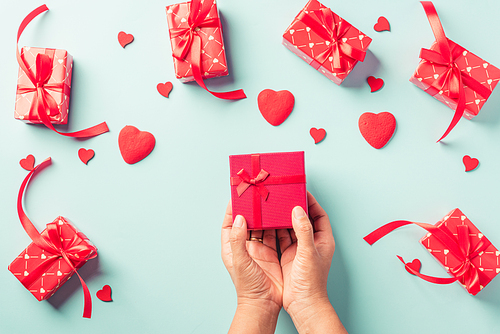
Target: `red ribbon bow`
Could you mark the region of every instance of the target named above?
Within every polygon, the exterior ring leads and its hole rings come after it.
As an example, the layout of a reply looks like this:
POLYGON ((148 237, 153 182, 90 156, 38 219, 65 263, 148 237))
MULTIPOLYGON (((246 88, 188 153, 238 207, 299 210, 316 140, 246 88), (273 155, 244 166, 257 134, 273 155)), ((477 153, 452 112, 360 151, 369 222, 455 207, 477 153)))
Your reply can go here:
POLYGON ((492 244, 485 236, 473 247, 470 242, 469 235, 469 229, 467 225, 457 225, 457 232, 458 236, 456 237, 446 228, 424 223, 420 223, 400 220, 402 221, 394 221, 382 226, 371 233, 364 237, 365 241, 372 245, 387 234, 400 227, 411 224, 417 225, 431 233, 451 252, 462 262, 454 268, 448 270, 456 277, 450 278, 442 278, 423 275, 406 264, 402 257, 397 257, 405 264, 405 268, 413 274, 426 281, 437 284, 449 284, 458 281, 465 285, 470 294, 476 295, 481 289, 479 280, 480 272, 471 261, 492 244))
POLYGON ((466 85, 474 91, 486 99, 490 96, 491 91, 465 72, 460 70, 456 61, 462 54, 465 49, 456 44, 451 48, 447 37, 446 37, 436 10, 432 2, 428 1, 421 1, 437 43, 437 51, 421 48, 420 58, 434 64, 443 66, 447 66, 447 70, 437 77, 431 85, 426 91, 432 95, 436 95, 447 87, 450 92, 449 96, 453 99, 457 99, 457 107, 453 118, 446 131, 438 141, 438 142, 445 138, 457 124, 464 113, 466 104, 465 98, 464 85, 466 85))
POLYGON ((268 189, 262 184, 270 174, 262 168, 259 173, 255 178, 251 178, 245 170, 241 169, 237 174, 240 179, 241 179, 241 183, 237 187, 237 192, 239 197, 251 186, 255 186, 257 190, 260 194, 263 199, 267 200, 269 193, 268 189))
POLYGON ((57 223, 53 223, 47 224, 47 235, 40 234, 36 228, 26 215, 22 206, 22 197, 28 182, 37 171, 52 163, 50 157, 37 166, 27 175, 22 184, 19 191, 17 203, 18 216, 24 229, 35 244, 40 248, 49 253, 44 261, 35 269, 30 272, 22 281, 23 285, 28 287, 32 284, 57 260, 61 258, 65 261, 78 276, 82 285, 84 296, 84 308, 83 317, 90 318, 92 311, 92 304, 90 292, 87 286, 75 267, 74 262, 79 262, 97 257, 97 251, 95 247, 83 244, 75 244, 77 240, 77 235, 74 235, 71 241, 65 244, 61 239, 61 229, 57 223))
POLYGON ((358 49, 343 41, 343 37, 352 26, 346 21, 342 19, 336 22, 333 12, 328 8, 322 8, 318 10, 305 12, 303 10, 296 19, 302 22, 310 28, 323 39, 326 41, 327 49, 315 57, 317 62, 319 63, 318 67, 326 62, 331 55, 333 59, 333 67, 336 69, 343 69, 345 65, 345 62, 341 62, 343 56, 355 60, 363 62, 366 54, 366 52, 360 49, 358 49))
POLYGON ((202 49, 201 42, 201 38, 199 32, 202 27, 220 27, 220 20, 217 18, 211 18, 207 17, 214 3, 210 1, 193 0, 187 4, 190 8, 187 22, 188 26, 181 28, 170 28, 171 38, 181 37, 178 47, 173 52, 173 57, 183 61, 189 55, 189 61, 191 65, 193 75, 196 82, 203 88, 214 96, 223 99, 233 100, 247 98, 242 89, 234 91, 219 93, 210 91, 204 83, 201 73, 201 53, 202 49))
MULTIPOLYGON (((59 112, 59 108, 53 97, 48 92, 48 90, 62 93, 70 89, 63 82, 49 85, 48 81, 52 75, 54 50, 47 50, 45 54, 38 54, 36 58, 36 73, 34 74, 29 70, 30 66, 20 54, 18 44, 16 50, 16 54, 17 60, 20 66, 33 85, 32 87, 27 87, 23 86, 18 89, 21 94, 25 93, 34 92, 33 101, 30 108, 30 116, 36 111, 41 122, 50 129, 64 136, 80 138, 93 137, 109 131, 106 123, 104 122, 95 126, 82 130, 70 133, 62 133, 56 130, 51 123, 48 115, 57 115, 59 112)), ((36 17, 40 14, 49 10, 46 5, 42 5, 27 15, 20 25, 17 36, 17 44, 22 34, 28 24, 36 17)))

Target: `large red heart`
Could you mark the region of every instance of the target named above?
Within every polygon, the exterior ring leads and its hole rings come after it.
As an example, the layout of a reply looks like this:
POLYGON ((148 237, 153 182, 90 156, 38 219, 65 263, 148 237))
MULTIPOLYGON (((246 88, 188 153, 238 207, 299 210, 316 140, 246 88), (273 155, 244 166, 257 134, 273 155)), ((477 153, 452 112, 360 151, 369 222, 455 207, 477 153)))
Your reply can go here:
POLYGON ((130 44, 134 40, 134 36, 132 34, 128 34, 122 31, 118 33, 118 40, 120 44, 124 49, 126 45, 130 44))
POLYGON ((419 259, 415 259, 411 262, 406 263, 405 268, 410 274, 414 275, 407 267, 411 268, 412 269, 417 272, 420 272, 421 264, 420 260, 419 259))
POLYGON ((396 119, 392 114, 388 112, 384 112, 376 114, 370 112, 366 112, 360 116, 358 123, 359 128, 362 135, 367 142, 373 147, 377 149, 383 148, 392 137, 395 131, 396 127, 396 119))
POLYGON ((268 123, 269 122, 272 126, 277 126, 284 122, 292 111, 294 106, 294 97, 292 93, 286 90, 279 91, 275 91, 270 89, 265 89, 259 93, 258 98, 258 107, 261 113, 268 123))
POLYGON ((154 148, 155 144, 155 137, 150 133, 145 131, 141 131, 133 126, 126 126, 120 131, 118 139, 119 147, 122 156, 125 162, 129 164, 134 164, 142 160, 149 155, 154 148))
POLYGON ((102 289, 97 291, 96 293, 96 297, 102 301, 103 301, 107 302, 112 301, 111 294, 111 287, 108 285, 104 285, 102 289))
POLYGON ((21 167, 26 170, 30 171, 33 170, 34 166, 35 159, 33 155, 29 154, 26 158, 20 160, 19 162, 21 167))
POLYGON ((378 32, 386 31, 390 31, 390 25, 388 21, 385 17, 381 16, 382 17, 379 17, 377 22, 374 26, 374 30, 378 32))
POLYGON ((313 128, 310 129, 310 134, 313 138, 316 144, 320 142, 324 139, 326 135, 326 131, 323 128, 317 129, 313 127, 313 128))
POLYGON ((78 152, 78 155, 81 161, 85 164, 87 164, 89 160, 93 158, 95 154, 94 150, 90 149, 86 150, 85 148, 80 148, 78 152))
POLYGON ((475 158, 471 158, 470 156, 466 155, 463 158, 463 163, 465 167, 465 170, 466 172, 471 171, 478 167, 479 161, 479 160, 475 158))
POLYGON ((371 92, 375 92, 379 90, 383 87, 384 83, 383 79, 379 78, 375 78, 374 76, 369 76, 367 79, 367 83, 368 83, 371 89, 371 92))
POLYGON ((157 89, 160 94, 165 97, 168 98, 173 86, 171 82, 167 82, 165 83, 160 83, 157 85, 157 89))

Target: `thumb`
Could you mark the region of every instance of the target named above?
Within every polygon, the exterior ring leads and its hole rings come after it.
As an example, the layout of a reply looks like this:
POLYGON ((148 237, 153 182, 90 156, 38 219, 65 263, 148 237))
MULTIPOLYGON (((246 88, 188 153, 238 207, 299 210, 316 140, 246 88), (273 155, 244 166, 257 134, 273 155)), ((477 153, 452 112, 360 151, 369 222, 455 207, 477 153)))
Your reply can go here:
POLYGON ((293 229, 297 238, 297 249, 300 253, 305 250, 311 250, 315 248, 314 241, 314 236, 313 227, 303 208, 299 206, 295 206, 292 212, 292 221, 293 229))
POLYGON ((246 246, 247 227, 246 222, 243 216, 239 215, 235 219, 231 230, 230 237, 230 243, 231 249, 233 256, 233 265, 236 267, 243 266, 247 266, 251 261, 250 257, 247 251, 246 246))

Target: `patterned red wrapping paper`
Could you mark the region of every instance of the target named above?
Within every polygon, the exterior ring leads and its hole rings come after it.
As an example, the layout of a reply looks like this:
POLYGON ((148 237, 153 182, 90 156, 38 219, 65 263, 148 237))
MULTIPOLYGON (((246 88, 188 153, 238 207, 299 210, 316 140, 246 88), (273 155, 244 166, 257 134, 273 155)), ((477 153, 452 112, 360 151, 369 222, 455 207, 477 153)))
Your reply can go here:
MULTIPOLYGON (((500 271, 500 251, 491 244, 476 257, 471 259, 471 263, 479 269, 479 287, 481 291, 500 271)), ((440 240, 435 237, 432 233, 428 233, 419 241, 429 252, 444 268, 450 275, 455 276, 449 269, 459 266, 462 263, 455 254, 445 247, 440 240)), ((472 249, 485 237, 469 219, 458 209, 454 209, 435 225, 441 229, 447 229, 455 236, 457 236, 457 226, 462 225, 467 225, 469 229, 469 238, 472 249)), ((459 281, 463 287, 467 290, 462 277, 459 281)))
MULTIPOLYGON (((311 13, 323 9, 328 8, 316 0, 310 0, 286 30, 283 36, 282 44, 339 86, 357 64, 358 60, 341 54, 340 57, 342 68, 334 67, 334 56, 331 55, 323 62, 317 59, 318 55, 324 52, 336 42, 326 40, 298 18, 305 13, 311 13)), ((336 29, 341 23, 350 26, 337 42, 347 44, 349 48, 356 48, 364 53, 368 48, 372 39, 362 32, 334 13, 333 14, 336 29)))
MULTIPOLYGON (((8 268, 14 275, 39 301, 44 300, 49 298, 75 273, 65 260, 61 257, 49 253, 40 248, 32 242, 9 266, 8 268), (47 261, 53 260, 53 263, 34 281, 29 285, 27 285, 26 278, 29 274, 47 261)), ((61 217, 57 217, 53 222, 46 225, 57 225, 63 240, 63 245, 65 249, 80 245, 86 246, 95 250, 86 258, 82 258, 81 261, 73 262, 76 269, 81 268, 90 258, 95 257, 97 250, 87 237, 65 218, 61 217)), ((47 228, 41 232, 41 236, 47 236, 47 228)))
POLYGON ((229 156, 230 166, 232 210, 233 219, 238 215, 245 217, 249 229, 275 229, 292 228, 291 218, 292 210, 295 206, 301 206, 306 212, 308 211, 304 161, 304 152, 285 152, 281 153, 274 153, 235 155, 229 156), (239 194, 238 188, 241 187, 242 179, 238 174, 243 170, 249 177, 246 190, 239 194), (267 191, 267 196, 263 193, 267 191))
MULTIPOLYGON (((38 54, 48 54, 53 60, 52 73, 47 83, 50 85, 63 83, 63 91, 47 89, 48 94, 52 96, 57 104, 58 108, 58 113, 50 111, 49 119, 52 124, 67 124, 68 118, 71 84, 73 62, 73 58, 66 50, 28 47, 21 48, 21 56, 30 65, 29 69, 36 73, 36 58, 38 54)), ((32 83, 20 66, 17 84, 15 111, 15 118, 29 123, 40 124, 42 123, 35 109, 30 115, 30 110, 36 91, 26 92, 25 93, 20 91, 22 87, 34 87, 32 83)))
MULTIPOLYGON (((203 27, 197 28, 200 36, 202 45, 201 66, 202 78, 206 79, 228 75, 228 71, 223 39, 222 34, 222 28, 216 3, 214 0, 207 18, 216 18, 219 23, 219 27, 203 27)), ((169 29, 175 28, 189 28, 188 19, 191 2, 185 2, 172 5, 166 7, 167 20, 169 29)), ((194 80, 190 63, 186 59, 180 60, 173 56, 174 67, 176 78, 181 80, 181 82, 189 82, 194 80)), ((178 48, 181 41, 181 37, 173 37, 169 30, 171 46, 173 51, 178 48)))

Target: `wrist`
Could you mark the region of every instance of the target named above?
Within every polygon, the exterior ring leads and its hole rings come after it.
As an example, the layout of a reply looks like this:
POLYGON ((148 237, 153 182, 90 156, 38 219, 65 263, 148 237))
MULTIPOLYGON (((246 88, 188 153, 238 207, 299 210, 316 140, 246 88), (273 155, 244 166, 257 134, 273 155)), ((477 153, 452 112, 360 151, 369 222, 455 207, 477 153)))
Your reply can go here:
POLYGON ((323 325, 327 324, 333 315, 336 317, 335 311, 329 300, 327 295, 325 296, 318 296, 305 300, 293 302, 288 306, 287 312, 290 316, 296 328, 299 333, 312 333, 319 323, 323 325))
POLYGON ((265 300, 262 301, 242 299, 238 298, 238 303, 235 315, 229 333, 239 333, 237 334, 246 333, 274 333, 276 326, 280 309, 280 306, 272 302, 265 300))
POLYGON ((257 315, 263 319, 277 318, 281 309, 281 305, 276 304, 275 302, 264 299, 252 299, 239 297, 237 304, 237 311, 239 310, 252 313, 257 315))

